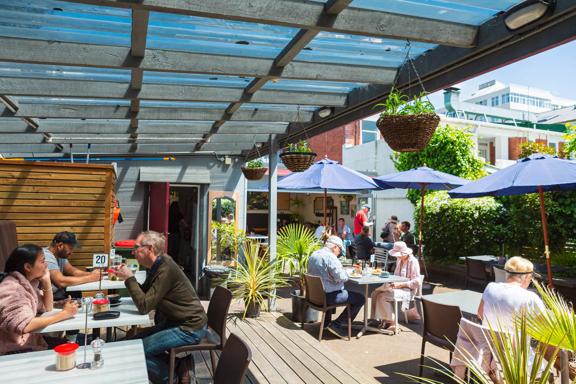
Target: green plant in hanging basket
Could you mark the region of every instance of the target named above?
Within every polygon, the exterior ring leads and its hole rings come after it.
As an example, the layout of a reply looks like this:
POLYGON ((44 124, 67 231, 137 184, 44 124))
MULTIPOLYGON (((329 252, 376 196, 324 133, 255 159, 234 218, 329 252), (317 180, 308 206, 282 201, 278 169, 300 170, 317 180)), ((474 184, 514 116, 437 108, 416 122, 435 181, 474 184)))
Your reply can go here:
POLYGON ((288 169, 294 172, 300 172, 305 170, 309 168, 313 163, 315 159, 317 154, 313 152, 309 145, 307 141, 303 140, 296 143, 291 143, 286 147, 284 151, 280 156, 281 159, 285 165, 288 169))
POLYGON ((260 159, 255 159, 250 161, 244 166, 241 169, 246 179, 251 180, 258 180, 262 178, 266 173, 267 169, 264 165, 263 161, 260 159))
POLYGON ((440 119, 436 113, 433 104, 423 98, 427 97, 424 91, 411 99, 406 95, 394 88, 383 103, 378 104, 374 107, 381 107, 380 116, 376 124, 385 140, 393 150, 401 152, 412 152, 422 150, 428 143, 439 123, 440 119))

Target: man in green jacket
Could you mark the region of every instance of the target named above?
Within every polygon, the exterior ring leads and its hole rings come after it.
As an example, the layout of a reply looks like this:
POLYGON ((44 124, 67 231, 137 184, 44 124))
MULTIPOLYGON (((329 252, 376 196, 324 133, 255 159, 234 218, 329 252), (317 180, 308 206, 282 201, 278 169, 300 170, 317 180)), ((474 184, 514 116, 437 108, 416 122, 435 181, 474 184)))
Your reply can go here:
POLYGON ((144 348, 149 379, 154 383, 168 383, 168 366, 165 352, 174 347, 199 343, 205 335, 207 327, 207 316, 191 283, 183 272, 170 256, 164 254, 165 246, 165 239, 162 234, 152 231, 147 231, 139 235, 135 243, 133 253, 140 264, 149 270, 145 282, 141 285, 137 282, 130 269, 124 265, 120 266, 115 274, 125 281, 125 285, 141 315, 156 309, 155 325, 136 336, 143 340, 144 348))

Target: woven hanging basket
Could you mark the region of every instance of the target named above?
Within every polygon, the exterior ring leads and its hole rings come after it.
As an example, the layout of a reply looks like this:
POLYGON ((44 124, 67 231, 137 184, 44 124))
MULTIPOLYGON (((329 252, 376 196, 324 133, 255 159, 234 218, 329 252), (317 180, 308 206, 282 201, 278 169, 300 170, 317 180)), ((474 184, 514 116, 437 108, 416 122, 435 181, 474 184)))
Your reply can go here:
POLYGON ((279 155, 285 166, 292 172, 301 172, 307 169, 313 164, 317 154, 313 152, 285 152, 279 155))
POLYGON ((241 167, 241 169, 246 179, 251 180, 258 180, 262 178, 265 174, 267 170, 267 168, 266 167, 256 168, 251 168, 241 167))
POLYGON ((376 124, 385 140, 392 149, 399 152, 413 152, 422 150, 428 144, 440 121, 440 117, 432 112, 427 114, 407 115, 390 115, 382 116, 378 119, 376 124))

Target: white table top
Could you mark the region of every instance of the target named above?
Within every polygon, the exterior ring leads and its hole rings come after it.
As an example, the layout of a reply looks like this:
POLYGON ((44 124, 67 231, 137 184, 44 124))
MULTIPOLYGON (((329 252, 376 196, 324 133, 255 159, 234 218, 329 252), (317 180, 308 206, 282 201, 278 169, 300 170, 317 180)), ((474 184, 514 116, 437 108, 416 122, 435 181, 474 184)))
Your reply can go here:
POLYGON ((476 316, 482 297, 482 293, 468 290, 457 291, 427 295, 423 295, 422 298, 423 299, 437 303, 448 305, 458 306, 463 314, 470 316, 476 316))
POLYGON ((407 278, 391 274, 387 277, 381 277, 378 275, 372 275, 364 276, 357 278, 350 277, 348 281, 352 282, 359 285, 365 285, 380 284, 389 283, 406 282, 410 280, 407 278))
MULTIPOLYGON (((75 291, 94 291, 99 290, 99 282, 91 282, 73 286, 66 287, 66 291, 70 292, 75 291)), ((107 276, 102 279, 101 290, 117 289, 121 289, 125 288, 124 281, 116 280, 118 281, 113 281, 109 280, 107 276)), ((146 271, 137 271, 135 275, 137 281, 141 284, 145 281, 146 277, 146 271)))
POLYGON ((491 255, 479 255, 475 256, 463 256, 458 258, 463 261, 464 261, 468 258, 469 259, 481 261, 486 262, 498 262, 498 257, 491 255))
MULTIPOLYGON (((104 361, 103 367, 96 369, 74 369, 67 371, 55 371, 55 352, 50 350, 10 355, 0 356, 0 372, 2 372, 2 382, 9 383, 44 384, 88 384, 113 383, 136 384, 148 384, 147 372, 142 340, 131 340, 104 344, 102 354, 104 361)), ((76 363, 82 363, 84 350, 81 346, 76 352, 76 363)), ((86 360, 92 362, 92 349, 88 347, 86 360)))
MULTIPOLYGON (((88 323, 87 328, 99 328, 119 326, 126 326, 141 325, 148 326, 152 324, 148 314, 142 315, 139 313, 131 298, 122 297, 120 306, 112 307, 109 309, 120 311, 120 315, 117 319, 92 320, 92 313, 88 313, 88 323)), ((77 330, 83 330, 85 326, 85 312, 76 313, 75 317, 56 323, 52 324, 42 329, 35 331, 35 333, 45 333, 58 331, 77 330)), ((61 311, 59 308, 42 315, 45 316, 48 314, 61 311)))

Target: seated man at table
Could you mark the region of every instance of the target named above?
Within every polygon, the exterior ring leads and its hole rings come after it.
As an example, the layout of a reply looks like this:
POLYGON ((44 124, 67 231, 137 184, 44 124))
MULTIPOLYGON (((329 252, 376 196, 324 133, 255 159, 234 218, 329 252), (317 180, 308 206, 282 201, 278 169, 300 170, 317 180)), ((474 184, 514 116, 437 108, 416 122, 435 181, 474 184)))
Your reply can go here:
POLYGON ((165 239, 162 234, 152 231, 148 231, 140 234, 136 240, 133 253, 140 264, 150 270, 144 283, 140 285, 129 268, 125 265, 121 265, 115 274, 125 281, 125 285, 139 312, 145 314, 156 309, 155 326, 135 336, 143 341, 149 379, 155 383, 166 383, 168 379, 168 365, 165 351, 175 347, 199 343, 205 335, 207 328, 207 316, 190 281, 172 258, 164 253, 165 245, 165 239))
MULTIPOLYGON (((308 273, 312 275, 319 276, 322 280, 328 305, 339 304, 349 302, 350 306, 352 322, 364 304, 364 297, 360 294, 356 292, 349 292, 344 287, 344 282, 349 279, 338 258, 342 250, 343 244, 342 240, 337 236, 330 236, 321 249, 314 252, 310 257, 308 265, 308 273)), ((348 317, 347 310, 344 310, 336 320, 331 321, 331 312, 326 312, 325 322, 322 326, 335 335, 341 338, 347 337, 347 333, 345 329, 348 317)))
POLYGON ((73 317, 77 311, 77 305, 69 300, 64 303, 63 310, 47 316, 38 316, 42 313, 52 311, 53 307, 53 297, 49 271, 46 266, 44 253, 41 248, 35 245, 28 244, 17 247, 10 255, 5 266, 5 272, 0 275, 0 355, 42 350, 52 347, 67 341, 49 337, 44 337, 39 333, 34 332, 54 323, 73 317))
POLYGON ((55 235, 50 245, 43 249, 53 288, 54 300, 63 300, 68 296, 65 290, 67 287, 100 280, 100 274, 98 270, 91 272, 85 272, 73 266, 68 260, 72 254, 74 249, 78 244, 75 234, 72 232, 60 232, 55 235))
POLYGON ((359 260, 370 261, 370 257, 374 252, 374 244, 370 236, 370 225, 366 225, 362 228, 362 232, 356 236, 355 241, 355 249, 356 253, 355 258, 359 260))

